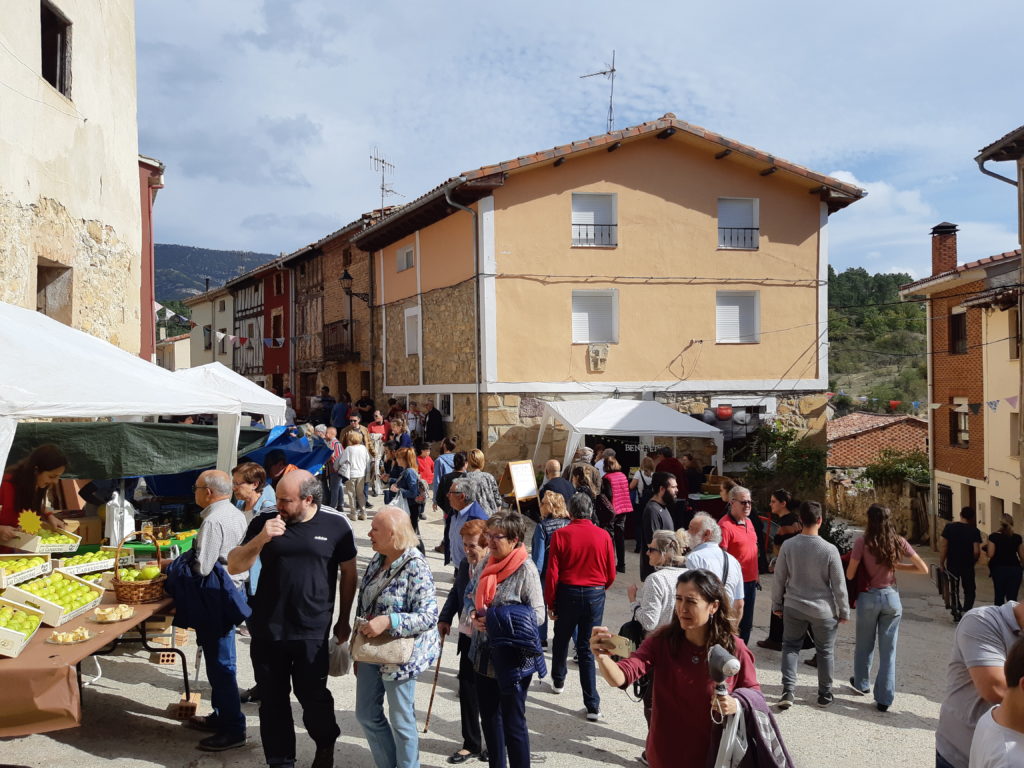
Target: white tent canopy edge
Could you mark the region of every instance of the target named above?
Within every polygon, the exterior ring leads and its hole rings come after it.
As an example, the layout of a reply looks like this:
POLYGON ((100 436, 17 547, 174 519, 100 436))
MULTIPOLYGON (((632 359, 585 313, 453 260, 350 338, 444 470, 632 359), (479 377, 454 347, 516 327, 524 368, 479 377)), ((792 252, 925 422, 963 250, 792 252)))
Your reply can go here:
POLYGON ((532 460, 537 464, 544 435, 552 421, 558 421, 570 430, 562 465, 568 466, 585 435, 656 437, 699 437, 713 440, 716 446, 715 462, 720 475, 724 470, 724 438, 721 430, 655 401, 609 398, 595 400, 543 401, 544 411, 532 460))
POLYGON ((198 387, 222 393, 238 399, 244 412, 263 414, 266 428, 285 425, 286 404, 284 399, 275 395, 258 384, 237 373, 219 362, 213 362, 204 365, 175 371, 174 376, 190 382, 198 387))

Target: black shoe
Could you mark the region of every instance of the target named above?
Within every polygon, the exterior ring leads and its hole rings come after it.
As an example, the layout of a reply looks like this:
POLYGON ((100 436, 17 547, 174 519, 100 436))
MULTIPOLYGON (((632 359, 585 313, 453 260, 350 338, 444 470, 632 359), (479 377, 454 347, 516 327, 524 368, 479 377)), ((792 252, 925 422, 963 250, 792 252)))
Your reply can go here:
POLYGON ((239 698, 241 703, 252 703, 260 701, 260 694, 258 685, 256 685, 251 688, 241 693, 239 698))
POLYGON ((322 747, 317 747, 314 758, 311 764, 311 768, 334 768, 334 757, 335 745, 333 742, 330 746, 322 747))
POLYGON ((869 694, 869 689, 861 689, 857 687, 855 683, 855 680, 852 676, 849 680, 849 686, 853 691, 859 695, 863 696, 869 694))
POLYGON ((795 702, 795 696, 793 692, 789 691, 783 693, 783 694, 777 705, 780 710, 788 710, 795 702))
POLYGON ((807 665, 816 668, 818 665, 817 656, 816 654, 804 662, 807 665))
POLYGON ((211 716, 192 716, 186 721, 185 725, 191 729, 213 733, 217 733, 221 728, 215 717, 211 716))
POLYGON ((480 753, 479 758, 480 761, 485 763, 489 762, 489 756, 488 752, 485 750, 480 753))
POLYGON ((240 736, 234 736, 226 734, 216 734, 201 740, 196 747, 202 751, 215 752, 223 751, 244 746, 247 740, 244 733, 240 736))
POLYGON ((782 651, 782 643, 769 639, 760 640, 756 642, 756 646, 758 647, 775 651, 782 651))
POLYGON ((834 701, 834 697, 832 693, 828 692, 829 693, 819 694, 817 701, 818 706, 822 707, 826 707, 831 705, 834 701))
POLYGON ((446 762, 450 764, 460 764, 480 756, 478 754, 469 752, 462 752, 461 750, 455 752, 447 758, 446 762))
POLYGON ((887 712, 890 706, 879 703, 876 702, 876 708, 881 712, 887 712))

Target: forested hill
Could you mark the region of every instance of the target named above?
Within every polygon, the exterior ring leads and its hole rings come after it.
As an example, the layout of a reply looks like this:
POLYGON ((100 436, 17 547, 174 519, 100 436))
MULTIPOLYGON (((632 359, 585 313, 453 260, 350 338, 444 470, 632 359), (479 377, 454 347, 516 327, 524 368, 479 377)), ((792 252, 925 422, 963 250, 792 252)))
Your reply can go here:
MULTIPOLYGON (((926 378, 925 307, 921 302, 900 302, 898 286, 911 282, 913 277, 904 273, 879 273, 872 275, 862 268, 850 268, 838 274, 829 266, 829 349, 830 389, 837 392, 841 390, 853 399, 852 405, 860 409, 886 410, 890 400, 898 400, 906 404, 898 410, 909 409, 910 402, 926 400, 926 378), (855 400, 858 396, 868 396, 867 404, 855 400)), ((836 397, 832 401, 840 411, 849 406, 844 398, 836 397)))
POLYGON ((215 250, 181 245, 155 244, 155 283, 157 299, 162 302, 170 300, 182 300, 205 290, 207 277, 211 288, 221 286, 228 280, 246 271, 275 258, 273 254, 239 251, 215 250))

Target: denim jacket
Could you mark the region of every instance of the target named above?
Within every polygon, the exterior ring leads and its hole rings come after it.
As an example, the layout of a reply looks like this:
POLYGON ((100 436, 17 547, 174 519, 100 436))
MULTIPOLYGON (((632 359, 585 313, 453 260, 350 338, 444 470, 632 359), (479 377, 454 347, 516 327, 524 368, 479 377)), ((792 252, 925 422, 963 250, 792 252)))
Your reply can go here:
POLYGON ((360 585, 357 603, 359 616, 368 617, 391 615, 391 635, 395 637, 415 637, 414 651, 409 662, 399 665, 380 665, 381 677, 390 680, 404 680, 412 678, 434 664, 440 651, 440 639, 437 631, 438 611, 435 588, 429 565, 420 551, 414 547, 409 549, 392 564, 389 573, 395 573, 404 568, 376 598, 368 610, 364 610, 364 593, 382 571, 384 556, 376 553, 367 566, 360 585))

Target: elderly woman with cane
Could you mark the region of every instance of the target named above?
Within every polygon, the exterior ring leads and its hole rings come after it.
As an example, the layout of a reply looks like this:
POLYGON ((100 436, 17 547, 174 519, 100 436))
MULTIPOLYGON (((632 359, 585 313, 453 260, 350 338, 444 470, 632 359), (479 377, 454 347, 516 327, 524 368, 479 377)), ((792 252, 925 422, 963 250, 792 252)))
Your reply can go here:
POLYGON ((489 553, 474 572, 466 592, 466 607, 474 621, 470 652, 476 674, 477 693, 490 768, 530 768, 530 752, 525 703, 533 672, 546 673, 537 630, 545 615, 543 592, 538 572, 524 545, 528 529, 527 519, 518 512, 504 511, 492 515, 487 522, 486 537, 489 553), (510 648, 518 643, 519 663, 512 665, 510 648))
POLYGON ((699 569, 685 572, 677 578, 674 620, 648 636, 639 648, 627 659, 616 661, 610 656, 614 647, 613 636, 605 626, 592 629, 591 647, 597 659, 599 672, 611 686, 620 687, 630 684, 653 669, 652 712, 645 753, 650 768, 705 768, 712 739, 712 711, 722 717, 737 713, 737 701, 729 695, 717 695, 708 667, 708 656, 712 646, 719 645, 739 660, 741 669, 729 682, 729 690, 748 687, 759 691, 753 655, 735 632, 730 615, 729 599, 718 575, 699 569), (681 723, 685 723, 685 738, 680 737, 681 723))
POLYGON ((438 613, 434 583, 429 565, 417 547, 418 539, 408 515, 396 507, 384 507, 372 520, 369 536, 375 554, 368 564, 359 588, 356 632, 361 636, 353 639, 352 656, 357 663, 356 715, 365 735, 377 768, 419 768, 419 750, 415 708, 415 683, 418 675, 433 664, 439 653, 439 636, 436 628, 438 613), (388 700, 390 723, 382 708, 385 695, 388 700), (366 658, 377 658, 380 663, 367 662, 366 658))

